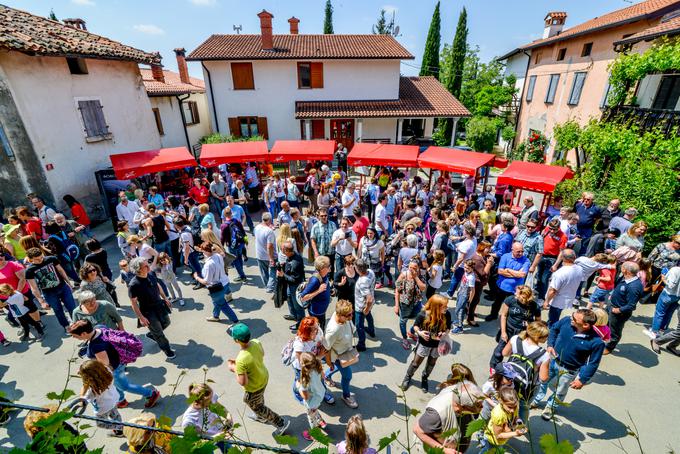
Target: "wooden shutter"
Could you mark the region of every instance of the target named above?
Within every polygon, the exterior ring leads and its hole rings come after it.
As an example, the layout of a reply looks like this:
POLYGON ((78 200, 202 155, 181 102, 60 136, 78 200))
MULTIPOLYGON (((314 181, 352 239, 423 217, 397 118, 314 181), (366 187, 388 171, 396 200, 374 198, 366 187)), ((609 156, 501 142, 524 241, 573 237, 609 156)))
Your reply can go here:
POLYGON ((152 112, 153 112, 158 131, 160 135, 164 135, 164 132, 161 117, 160 112, 158 108, 152 108, 152 112))
POLYGON ((268 129, 267 118, 265 117, 257 117, 257 122, 258 132, 264 139, 268 139, 268 129))
POLYGON ((248 63, 231 63, 232 77, 234 90, 239 90, 254 89, 254 81, 253 74, 252 63, 246 62, 248 63))
POLYGON ((239 120, 237 117, 232 117, 228 118, 229 130, 230 128, 230 134, 236 137, 241 137, 240 127, 239 120))
POLYGON ((78 101, 78 107, 81 113, 87 137, 95 137, 108 134, 108 128, 103 113, 103 108, 98 100, 86 100, 84 101, 78 101))
POLYGON ((311 65, 311 88, 323 88, 323 62, 312 62, 311 65))
POLYGON ((200 118, 199 116, 197 102, 191 100, 190 104, 191 112, 192 112, 193 124, 197 124, 200 123, 200 118))
POLYGON ((312 131, 312 139, 325 139, 325 123, 323 119, 316 119, 312 121, 311 129, 312 131))
POLYGON ((95 116, 97 124, 98 135, 105 135, 109 133, 107 124, 106 123, 103 112, 103 107, 98 100, 94 102, 94 108, 95 116))

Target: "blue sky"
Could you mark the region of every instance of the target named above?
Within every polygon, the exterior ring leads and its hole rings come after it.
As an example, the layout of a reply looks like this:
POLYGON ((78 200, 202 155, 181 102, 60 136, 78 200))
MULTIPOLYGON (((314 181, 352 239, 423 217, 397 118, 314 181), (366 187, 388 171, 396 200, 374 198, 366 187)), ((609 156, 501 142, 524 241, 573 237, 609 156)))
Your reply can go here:
MULTIPOLYGON (((85 20, 90 31, 147 51, 161 51, 166 69, 177 70, 172 48, 185 47, 189 53, 212 34, 234 33, 232 25, 242 25, 242 33, 259 33, 259 20, 256 15, 264 8, 274 15, 274 33, 288 33, 287 19, 294 15, 300 19, 300 33, 322 33, 324 0, 56 0, 3 0, 6 5, 46 17, 53 8, 58 18, 79 17, 85 20)), ((451 43, 460 11, 465 6, 468 12, 469 43, 480 47, 482 60, 486 61, 515 47, 540 37, 543 29, 543 19, 547 11, 564 11, 568 12, 567 27, 614 10, 630 6, 631 2, 624 0, 441 0, 442 43, 451 43)), ((370 33, 381 8, 395 12, 400 31, 398 39, 416 58, 402 64, 402 73, 409 75, 417 74, 431 17, 436 1, 432 0, 333 0, 335 33, 370 33)), ((191 75, 202 78, 200 63, 188 63, 191 75)))

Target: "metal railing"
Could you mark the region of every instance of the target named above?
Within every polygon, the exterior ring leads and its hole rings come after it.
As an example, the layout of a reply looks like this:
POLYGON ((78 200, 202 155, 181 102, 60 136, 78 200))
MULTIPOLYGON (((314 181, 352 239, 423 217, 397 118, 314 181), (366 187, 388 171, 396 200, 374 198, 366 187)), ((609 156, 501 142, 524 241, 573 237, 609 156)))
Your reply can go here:
MULTIPOLYGON (((74 418, 103 423, 111 424, 140 429, 147 431, 165 433, 178 436, 183 436, 184 432, 158 427, 145 426, 128 422, 117 421, 82 414, 72 413, 74 418)), ((225 439, 225 442, 235 446, 260 450, 264 450, 284 454, 303 454, 303 451, 286 447, 278 447, 232 439, 225 439)), ((0 400, 0 408, 4 407, 25 410, 42 412, 47 413, 52 410, 46 408, 33 406, 0 400)), ((212 437, 199 434, 198 436, 202 439, 210 441, 212 437)))
POLYGON ((680 135, 680 111, 657 109, 643 108, 635 106, 619 105, 607 107, 601 116, 604 121, 639 127, 642 131, 647 131, 658 128, 663 135, 670 137, 673 135, 680 135))

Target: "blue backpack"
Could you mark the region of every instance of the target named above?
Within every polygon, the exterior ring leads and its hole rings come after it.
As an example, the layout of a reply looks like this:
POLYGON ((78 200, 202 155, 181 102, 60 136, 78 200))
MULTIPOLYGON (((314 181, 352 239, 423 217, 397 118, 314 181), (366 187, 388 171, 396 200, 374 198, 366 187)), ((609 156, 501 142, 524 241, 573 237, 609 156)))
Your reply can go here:
POLYGON ((76 261, 80 255, 80 251, 79 247, 75 244, 68 238, 64 232, 60 232, 59 236, 55 234, 49 236, 58 242, 62 246, 62 250, 61 255, 63 259, 69 262, 76 261))

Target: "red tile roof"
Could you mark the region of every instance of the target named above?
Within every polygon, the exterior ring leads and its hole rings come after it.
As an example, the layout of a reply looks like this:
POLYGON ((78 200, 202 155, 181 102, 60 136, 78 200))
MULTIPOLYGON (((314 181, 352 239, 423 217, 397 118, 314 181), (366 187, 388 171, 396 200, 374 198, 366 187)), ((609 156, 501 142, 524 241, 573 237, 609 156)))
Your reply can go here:
POLYGON ((60 56, 74 56, 99 59, 123 60, 149 64, 154 63, 160 63, 160 55, 146 52, 89 32, 66 25, 60 22, 31 14, 27 12, 0 5, 0 48, 17 51, 33 55, 60 56))
POLYGON ((644 40, 649 41, 662 36, 671 36, 680 34, 680 14, 676 17, 674 17, 653 27, 651 27, 614 43, 616 45, 620 45, 633 44, 644 40))
POLYGON ((595 18, 565 30, 561 33, 552 37, 537 40, 519 47, 519 49, 523 49, 527 50, 565 40, 581 35, 616 26, 645 19, 654 18, 680 7, 680 0, 646 0, 622 9, 617 10, 595 18))
POLYGON ((191 84, 185 84, 181 82, 179 74, 168 70, 163 70, 165 83, 158 81, 153 78, 151 69, 139 68, 148 96, 166 96, 193 93, 200 93, 205 92, 205 86, 203 80, 195 78, 190 78, 191 84))
POLYGON ((263 60, 296 59, 411 59, 415 58, 390 35, 316 35, 301 34, 297 35, 273 35, 274 51, 261 50, 261 35, 212 35, 188 56, 186 60, 263 60))
POLYGON ((470 112, 432 76, 424 77, 400 77, 399 100, 321 101, 296 101, 296 119, 325 118, 425 117, 455 117, 470 116, 470 112))

